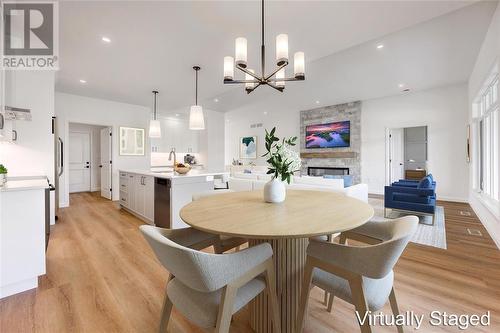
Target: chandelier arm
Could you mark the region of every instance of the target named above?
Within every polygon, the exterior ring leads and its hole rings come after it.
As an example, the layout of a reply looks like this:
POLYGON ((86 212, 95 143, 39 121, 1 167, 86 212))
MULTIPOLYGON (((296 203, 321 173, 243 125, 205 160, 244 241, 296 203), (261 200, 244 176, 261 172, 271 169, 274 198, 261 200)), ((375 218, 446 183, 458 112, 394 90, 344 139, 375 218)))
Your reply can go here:
POLYGON ((271 78, 266 81, 270 82, 287 81, 302 81, 306 79, 304 78, 298 78, 294 77, 290 77, 288 78, 282 78, 278 79, 274 78, 271 78))
POLYGON ((265 82, 266 81, 270 80, 271 77, 275 75, 278 71, 285 67, 289 64, 289 62, 285 62, 284 64, 280 66, 276 69, 270 74, 265 77, 264 78, 265 82))
POLYGON ((279 87, 274 84, 270 82, 267 82, 266 84, 275 89, 281 92, 283 92, 284 88, 285 87, 279 87))
POLYGON ((238 68, 240 70, 253 77, 260 82, 262 81, 262 78, 258 76, 254 73, 250 72, 248 69, 237 66, 235 67, 238 68))
POLYGON ((261 81, 259 80, 232 80, 230 81, 225 81, 222 83, 227 84, 234 84, 251 83, 261 83, 261 81))

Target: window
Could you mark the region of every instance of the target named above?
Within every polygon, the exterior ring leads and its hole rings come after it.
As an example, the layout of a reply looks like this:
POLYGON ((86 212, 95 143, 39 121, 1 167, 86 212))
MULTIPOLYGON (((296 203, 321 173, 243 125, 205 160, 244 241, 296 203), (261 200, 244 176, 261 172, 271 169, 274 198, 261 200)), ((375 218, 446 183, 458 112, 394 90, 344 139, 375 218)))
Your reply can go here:
POLYGON ((476 147, 478 151, 476 160, 474 164, 476 183, 475 181, 476 190, 482 193, 489 198, 498 201, 499 197, 499 111, 499 80, 498 75, 492 79, 478 97, 477 101, 473 107, 474 115, 474 123, 477 143, 476 147))

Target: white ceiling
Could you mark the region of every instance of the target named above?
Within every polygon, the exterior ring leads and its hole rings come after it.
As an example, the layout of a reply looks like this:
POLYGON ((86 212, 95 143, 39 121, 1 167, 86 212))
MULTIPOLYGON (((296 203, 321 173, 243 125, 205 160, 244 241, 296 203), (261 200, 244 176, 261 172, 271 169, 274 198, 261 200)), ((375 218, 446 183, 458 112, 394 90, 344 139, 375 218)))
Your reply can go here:
POLYGON ((267 87, 262 87, 247 96, 242 87, 222 85, 223 56, 234 54, 234 37, 245 36, 248 40, 250 66, 259 67, 260 35, 260 3, 255 1, 221 2, 137 2, 114 1, 108 2, 74 1, 60 3, 60 59, 61 69, 58 73, 56 89, 65 92, 147 106, 151 104, 151 89, 160 90, 160 109, 167 111, 192 104, 194 100, 194 76, 193 65, 201 65, 199 98, 205 107, 222 111, 227 111, 262 98, 282 99, 305 108, 313 107, 315 99, 325 103, 379 97, 399 93, 398 83, 403 82, 413 89, 421 89, 467 80, 497 2, 492 2, 432 1, 275 1, 266 3, 266 43, 268 55, 267 63, 272 64, 275 50, 274 39, 278 33, 289 33, 290 54, 298 50, 306 52, 306 81, 289 83, 283 95, 267 87), (106 44, 100 40, 103 35, 109 37, 112 43, 106 44), (379 51, 375 46, 382 42, 385 47, 379 51), (87 84, 80 84, 79 79, 87 80, 87 84), (212 101, 217 96, 219 103, 212 101))

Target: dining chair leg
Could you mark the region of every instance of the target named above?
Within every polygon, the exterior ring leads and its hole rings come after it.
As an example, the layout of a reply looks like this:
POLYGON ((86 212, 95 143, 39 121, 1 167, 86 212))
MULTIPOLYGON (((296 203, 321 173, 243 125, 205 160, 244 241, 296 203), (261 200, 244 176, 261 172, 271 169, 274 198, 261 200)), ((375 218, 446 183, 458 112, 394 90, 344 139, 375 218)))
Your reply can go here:
POLYGON ((215 333, 228 333, 231 321, 232 315, 232 311, 237 290, 238 289, 228 284, 224 289, 221 296, 221 302, 219 306, 217 320, 216 324, 215 333))
POLYGON ((341 233, 339 239, 339 244, 345 245, 347 242, 347 238, 345 234, 343 233, 341 233))
POLYGON ((281 326, 280 311, 278 303, 276 288, 275 271, 274 264, 272 258, 268 260, 266 272, 266 287, 271 308, 272 313, 272 317, 273 327, 274 332, 281 333, 281 326))
MULTIPOLYGON (((393 287, 389 296, 390 305, 393 313, 394 317, 398 316, 400 312, 399 313, 399 308, 397 302, 395 292, 393 287)), ((398 333, 404 333, 404 330, 402 325, 397 325, 397 329, 398 333)))
POLYGON ((160 325, 159 329, 159 333, 163 333, 167 332, 167 329, 172 309, 173 305, 169 298, 168 297, 166 287, 165 290, 165 294, 162 308, 161 313, 160 325))
POLYGON ((307 259, 306 262, 303 281, 301 289, 301 294, 298 312, 297 323, 296 329, 297 333, 301 333, 303 329, 305 317, 307 312, 307 308, 310 291, 309 287, 312 281, 312 277, 313 265, 307 259))
POLYGON ((324 293, 324 297, 323 302, 325 306, 327 305, 329 297, 329 291, 328 293, 325 289, 324 293))
MULTIPOLYGON (((368 311, 368 306, 364 294, 362 277, 360 276, 353 279, 349 280, 349 283, 351 291, 353 304, 354 304, 357 312, 357 318, 363 319, 368 311)), ((369 323, 368 318, 362 322, 358 321, 362 333, 372 333, 372 331, 369 323)))
POLYGON ((327 306, 327 311, 331 313, 332 311, 334 296, 334 294, 333 293, 329 293, 329 296, 327 306))

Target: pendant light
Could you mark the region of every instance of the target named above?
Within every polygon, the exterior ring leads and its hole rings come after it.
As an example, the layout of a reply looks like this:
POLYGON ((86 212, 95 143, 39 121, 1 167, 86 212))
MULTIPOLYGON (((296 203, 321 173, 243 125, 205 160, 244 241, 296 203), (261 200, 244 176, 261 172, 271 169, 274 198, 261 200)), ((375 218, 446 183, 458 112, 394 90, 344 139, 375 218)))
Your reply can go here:
POLYGON ((158 91, 152 91, 153 95, 153 118, 154 119, 150 120, 149 135, 150 138, 161 138, 161 129, 160 122, 157 118, 157 99, 158 91))
POLYGON ((189 121, 189 129, 194 130, 204 130, 205 128, 204 118, 202 106, 199 106, 197 102, 198 84, 198 72, 201 68, 198 66, 194 66, 193 69, 194 69, 196 74, 195 95, 195 105, 191 106, 190 110, 189 121))

